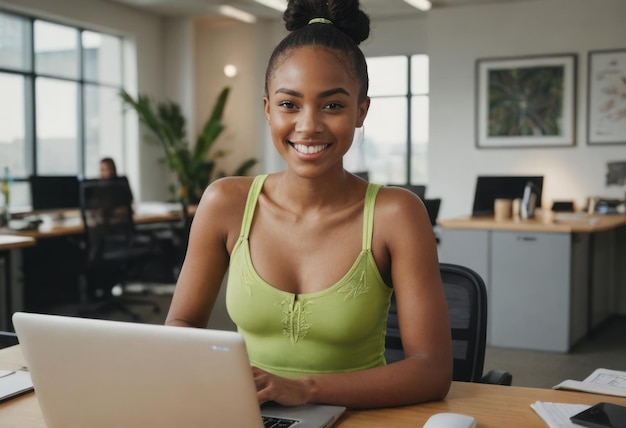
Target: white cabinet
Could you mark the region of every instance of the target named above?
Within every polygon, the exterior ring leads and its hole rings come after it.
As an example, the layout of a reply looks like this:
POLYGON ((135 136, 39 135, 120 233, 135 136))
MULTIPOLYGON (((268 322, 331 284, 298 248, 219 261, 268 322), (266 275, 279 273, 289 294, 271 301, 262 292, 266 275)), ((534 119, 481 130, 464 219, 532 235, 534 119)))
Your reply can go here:
POLYGON ((570 261, 571 235, 563 233, 544 233, 491 231, 491 292, 489 299, 491 322, 491 345, 497 346, 565 352, 569 350, 569 334, 571 310, 570 306, 571 292, 571 268, 570 261))
POLYGON ((588 235, 567 233, 448 229, 442 229, 439 257, 442 262, 456 263, 472 268, 483 277, 488 289, 488 344, 492 346, 563 352, 567 352, 572 345, 586 334, 588 314, 587 283, 588 235))

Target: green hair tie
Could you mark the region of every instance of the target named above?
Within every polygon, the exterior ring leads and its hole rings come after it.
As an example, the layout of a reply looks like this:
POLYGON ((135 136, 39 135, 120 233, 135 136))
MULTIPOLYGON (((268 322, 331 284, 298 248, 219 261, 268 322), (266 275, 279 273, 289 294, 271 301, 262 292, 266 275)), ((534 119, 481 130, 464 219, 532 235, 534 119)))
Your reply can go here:
POLYGON ((313 18, 307 23, 310 24, 318 23, 327 24, 331 24, 332 26, 333 22, 332 21, 325 18, 313 18))

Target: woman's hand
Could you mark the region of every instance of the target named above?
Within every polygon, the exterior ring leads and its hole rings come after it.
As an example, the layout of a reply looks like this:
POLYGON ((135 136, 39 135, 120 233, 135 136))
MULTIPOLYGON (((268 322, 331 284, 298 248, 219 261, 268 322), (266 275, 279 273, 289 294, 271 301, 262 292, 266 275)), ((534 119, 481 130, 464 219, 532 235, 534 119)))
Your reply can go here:
POLYGON ((307 403, 310 395, 310 384, 304 379, 290 379, 271 374, 263 370, 256 367, 252 367, 254 381, 256 386, 259 405, 269 401, 273 401, 285 406, 293 406, 302 405, 307 403))

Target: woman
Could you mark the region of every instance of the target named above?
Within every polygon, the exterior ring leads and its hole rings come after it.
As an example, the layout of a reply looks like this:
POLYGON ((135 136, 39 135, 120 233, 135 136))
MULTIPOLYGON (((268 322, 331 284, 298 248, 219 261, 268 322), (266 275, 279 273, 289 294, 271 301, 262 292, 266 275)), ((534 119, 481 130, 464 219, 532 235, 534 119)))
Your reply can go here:
POLYGON ((100 160, 100 179, 109 179, 116 178, 117 174, 116 165, 113 159, 109 157, 105 157, 100 160))
POLYGON ((369 18, 360 9, 358 0, 290 0, 284 17, 289 34, 274 50, 267 69, 264 108, 275 148, 288 164, 285 171, 257 177, 230 177, 215 182, 206 189, 195 216, 186 257, 165 324, 205 328, 225 273, 229 269, 226 300, 229 314, 245 338, 260 402, 273 401, 286 405, 325 403, 357 408, 394 406, 444 398, 450 386, 452 366, 450 330, 432 229, 425 209, 418 197, 401 188, 380 188, 344 171, 342 160, 351 145, 355 129, 362 126, 369 108, 367 66, 358 44, 369 35, 369 18), (406 358, 387 366, 384 359, 384 340, 387 312, 392 291, 396 293, 402 340, 406 358))

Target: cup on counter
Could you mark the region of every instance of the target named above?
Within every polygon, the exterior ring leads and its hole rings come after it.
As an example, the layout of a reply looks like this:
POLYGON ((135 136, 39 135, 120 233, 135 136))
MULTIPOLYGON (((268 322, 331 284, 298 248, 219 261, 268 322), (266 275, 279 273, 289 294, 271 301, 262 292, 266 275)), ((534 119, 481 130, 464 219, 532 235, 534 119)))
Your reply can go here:
POLYGON ((494 215, 495 221, 502 221, 507 220, 512 218, 513 211, 512 206, 513 208, 513 200, 509 199, 503 199, 499 198, 494 200, 494 215))
POLYGON ((521 198, 517 198, 513 200, 512 205, 512 214, 513 218, 518 220, 520 217, 522 203, 522 199, 521 198))

